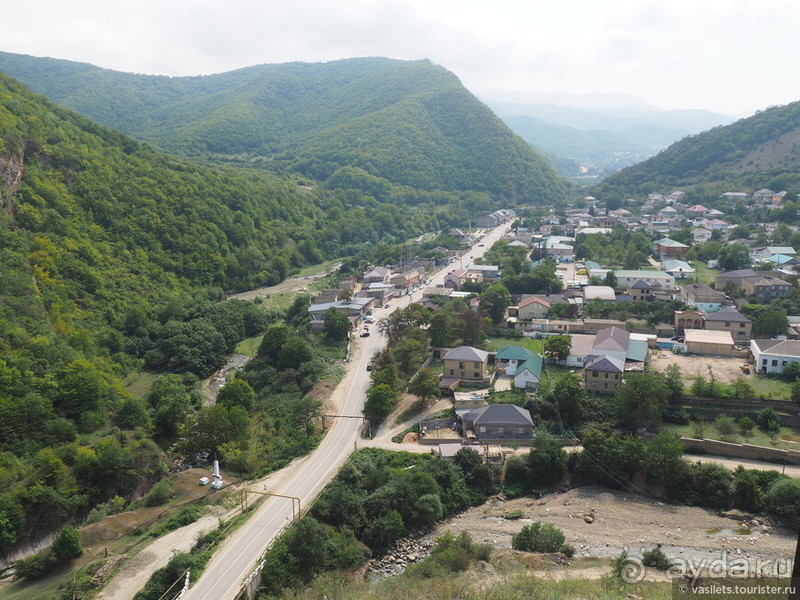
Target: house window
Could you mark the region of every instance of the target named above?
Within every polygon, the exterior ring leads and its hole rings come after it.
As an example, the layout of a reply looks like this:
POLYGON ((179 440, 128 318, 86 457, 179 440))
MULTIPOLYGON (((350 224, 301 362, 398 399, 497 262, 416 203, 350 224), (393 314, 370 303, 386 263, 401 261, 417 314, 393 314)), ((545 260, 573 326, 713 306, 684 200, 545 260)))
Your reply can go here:
POLYGON ((450 374, 452 377, 455 373, 454 374, 454 369, 450 369, 450 374))
POLYGON ((596 381, 592 381, 591 383, 591 387, 598 387, 598 382, 596 381))
POLYGON ((745 327, 745 323, 740 323, 739 326, 740 328, 744 328, 745 327))
POLYGON ((461 362, 459 364, 459 369, 462 370, 465 368, 465 363, 461 362))
POLYGON ((520 435, 524 435, 525 433, 525 429, 521 427, 519 428, 517 428, 517 434, 520 435))
POLYGON ((731 323, 730 325, 730 322, 726 322, 725 325, 726 327, 730 327, 731 323))
POLYGON ((607 373, 605 373, 605 378, 607 379, 609 378, 609 374, 607 373))
POLYGON ((782 366, 785 366, 786 365, 788 361, 784 361, 786 360, 782 361, 782 366))
POLYGON ((768 361, 766 360, 768 359, 762 359, 762 366, 766 366, 768 361))
POLYGON ((608 386, 608 382, 605 382, 604 385, 604 386, 607 390, 608 386))
POLYGON ((479 433, 486 433, 486 427, 484 426, 480 426, 479 429, 479 433))
POLYGON ((597 372, 592 372, 592 376, 594 377, 598 377, 599 375, 599 373, 597 372))
POLYGON ((480 369, 482 363, 478 362, 474 362, 474 365, 473 365, 475 369, 480 369))
POLYGON ((480 372, 474 372, 473 377, 477 379, 478 378, 480 378, 480 372))
POLYGON ((776 366, 778 365, 778 361, 776 360, 772 360, 771 366, 775 367, 776 366))

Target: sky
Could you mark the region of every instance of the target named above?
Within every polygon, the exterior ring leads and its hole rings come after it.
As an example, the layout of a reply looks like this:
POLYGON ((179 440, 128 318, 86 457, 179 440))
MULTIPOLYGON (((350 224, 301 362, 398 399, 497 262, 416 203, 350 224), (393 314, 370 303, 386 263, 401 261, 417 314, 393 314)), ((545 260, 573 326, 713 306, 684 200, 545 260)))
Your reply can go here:
POLYGON ((458 0, 30 0, 4 3, 0 25, 0 51, 86 62, 119 71, 176 76, 218 73, 258 64, 298 61, 319 62, 372 55, 413 60, 426 58, 454 72, 468 89, 484 99, 524 100, 527 92, 592 93, 627 94, 664 109, 706 109, 741 118, 770 106, 800 100, 800 81, 795 70, 800 64, 800 4, 793 0, 458 0))

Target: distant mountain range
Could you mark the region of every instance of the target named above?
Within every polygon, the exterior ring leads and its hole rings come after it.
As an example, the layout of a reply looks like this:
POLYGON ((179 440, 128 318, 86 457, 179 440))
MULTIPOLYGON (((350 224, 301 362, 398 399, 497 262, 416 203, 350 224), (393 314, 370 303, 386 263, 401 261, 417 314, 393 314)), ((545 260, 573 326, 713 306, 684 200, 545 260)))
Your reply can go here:
POLYGON ((505 122, 508 126, 534 147, 544 153, 568 159, 572 162, 556 163, 561 173, 571 178, 580 173, 580 166, 585 173, 603 176, 646 159, 683 137, 733 122, 733 117, 704 110, 663 110, 628 95, 602 94, 573 95, 550 93, 531 93, 521 94, 496 92, 485 101, 505 122), (579 168, 578 173, 569 171, 573 167, 579 168))
POLYGON ((800 101, 785 106, 769 108, 748 118, 683 139, 648 160, 625 169, 603 182, 594 195, 606 198, 619 198, 668 188, 697 186, 718 192, 742 189, 750 191, 766 187, 776 191, 789 190, 794 194, 800 191, 800 101))
POLYGON ((217 75, 190 77, 151 76, 123 73, 69 61, 0 53, 0 69, 57 103, 168 152, 274 170, 300 172, 330 187, 355 187, 383 199, 416 202, 430 198, 430 192, 486 192, 496 203, 551 201, 563 197, 566 185, 550 165, 509 129, 450 72, 427 61, 401 61, 382 58, 349 59, 327 63, 295 63, 255 66, 217 75))

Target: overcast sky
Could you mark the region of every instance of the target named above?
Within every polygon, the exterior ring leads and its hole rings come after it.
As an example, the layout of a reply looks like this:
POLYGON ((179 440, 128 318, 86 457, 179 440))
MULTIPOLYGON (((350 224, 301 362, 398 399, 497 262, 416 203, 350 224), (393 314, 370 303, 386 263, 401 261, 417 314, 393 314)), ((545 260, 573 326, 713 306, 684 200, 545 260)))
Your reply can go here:
POLYGON ((296 61, 326 61, 359 56, 384 56, 401 59, 427 58, 454 72, 470 90, 486 99, 496 95, 497 90, 582 93, 600 92, 629 94, 662 108, 703 108, 741 117, 772 105, 800 100, 800 81, 796 70, 800 64, 800 4, 793 0, 334 0, 19 0, 4 3, 0 25, 0 50, 86 62, 103 67, 130 72, 171 75, 211 74, 257 64, 296 61))

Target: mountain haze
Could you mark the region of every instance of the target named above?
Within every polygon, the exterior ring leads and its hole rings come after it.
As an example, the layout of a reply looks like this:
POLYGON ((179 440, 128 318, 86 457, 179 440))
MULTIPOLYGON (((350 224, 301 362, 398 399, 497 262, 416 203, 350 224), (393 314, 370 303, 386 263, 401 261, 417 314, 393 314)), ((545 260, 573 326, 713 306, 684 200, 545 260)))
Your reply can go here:
POLYGON ((539 150, 576 161, 602 175, 636 163, 649 157, 681 138, 734 121, 732 117, 704 110, 664 110, 628 95, 616 94, 589 94, 579 95, 552 93, 530 93, 495 92, 487 95, 487 103, 504 121, 514 131, 539 150))
POLYGON ((172 77, 126 74, 75 62, 0 53, 0 69, 60 104, 169 152, 208 159, 231 161, 281 171, 298 171, 321 182, 339 179, 337 171, 345 167, 349 185, 371 188, 398 186, 424 191, 483 192, 512 201, 554 200, 564 195, 564 184, 549 165, 463 87, 455 75, 427 61, 402 61, 379 58, 350 59, 326 63, 293 63, 255 66, 217 75, 192 77, 172 77))
POLYGON ((771 108, 726 126, 721 126, 700 134, 683 139, 646 161, 625 169, 607 180, 598 187, 597 193, 615 197, 643 193, 666 187, 709 186, 725 191, 733 191, 738 187, 752 190, 765 187, 778 191, 790 188, 797 189, 800 184, 800 101, 784 106, 771 108))

